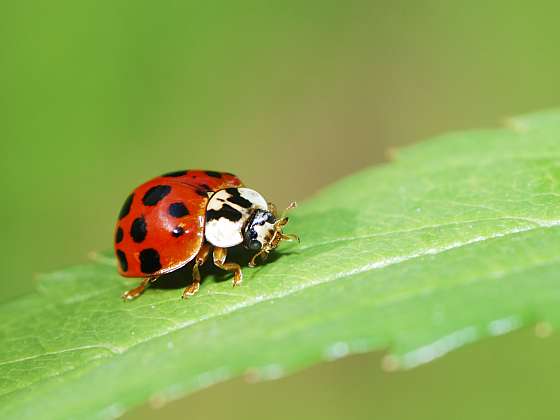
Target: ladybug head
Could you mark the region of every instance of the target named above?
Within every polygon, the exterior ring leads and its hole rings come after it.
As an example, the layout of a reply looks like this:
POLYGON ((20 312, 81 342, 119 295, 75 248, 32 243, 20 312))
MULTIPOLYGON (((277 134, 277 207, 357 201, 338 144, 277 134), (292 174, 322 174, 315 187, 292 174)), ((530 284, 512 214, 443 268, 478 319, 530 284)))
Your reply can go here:
POLYGON ((276 211, 274 205, 269 205, 269 210, 256 209, 253 213, 245 226, 244 233, 244 247, 253 251, 258 251, 249 262, 249 266, 254 267, 259 256, 265 261, 270 252, 276 248, 282 240, 292 241, 297 240, 299 243, 299 237, 294 234, 284 234, 282 231, 283 227, 287 224, 289 219, 284 214, 289 210, 297 206, 295 202, 290 204, 279 218, 276 215, 276 211))

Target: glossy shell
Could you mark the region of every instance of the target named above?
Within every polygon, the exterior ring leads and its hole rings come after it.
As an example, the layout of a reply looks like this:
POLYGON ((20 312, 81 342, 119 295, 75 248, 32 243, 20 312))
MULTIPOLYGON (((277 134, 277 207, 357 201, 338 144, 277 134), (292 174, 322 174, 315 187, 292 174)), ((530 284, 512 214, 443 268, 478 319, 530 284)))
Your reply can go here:
POLYGON ((127 277, 155 277, 175 270, 185 265, 195 257, 204 240, 205 213, 209 197, 213 192, 226 188, 242 186, 242 182, 234 175, 220 172, 197 170, 188 170, 169 173, 151 180, 139 186, 128 196, 121 210, 115 232, 115 251, 118 261, 119 273, 127 277))

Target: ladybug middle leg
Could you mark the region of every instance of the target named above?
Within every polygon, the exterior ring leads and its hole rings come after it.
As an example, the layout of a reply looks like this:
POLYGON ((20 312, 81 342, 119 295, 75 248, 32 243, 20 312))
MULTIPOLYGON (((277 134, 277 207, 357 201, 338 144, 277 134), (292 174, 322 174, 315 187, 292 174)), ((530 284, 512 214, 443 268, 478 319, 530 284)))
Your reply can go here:
POLYGON ((201 278, 199 270, 199 267, 205 263, 207 259, 211 249, 211 245, 208 243, 204 243, 201 247, 195 258, 195 263, 193 267, 192 276, 192 282, 189 286, 184 289, 182 296, 183 299, 190 297, 197 293, 200 287, 201 278))
POLYGON ((225 262, 227 255, 227 249, 218 247, 215 247, 213 253, 213 260, 215 265, 221 269, 234 272, 233 287, 239 285, 242 281, 242 273, 240 265, 232 262, 226 263, 225 262))
POLYGON ((148 278, 144 278, 139 286, 123 293, 122 298, 125 300, 132 300, 140 296, 151 283, 157 280, 157 277, 146 277, 148 278))

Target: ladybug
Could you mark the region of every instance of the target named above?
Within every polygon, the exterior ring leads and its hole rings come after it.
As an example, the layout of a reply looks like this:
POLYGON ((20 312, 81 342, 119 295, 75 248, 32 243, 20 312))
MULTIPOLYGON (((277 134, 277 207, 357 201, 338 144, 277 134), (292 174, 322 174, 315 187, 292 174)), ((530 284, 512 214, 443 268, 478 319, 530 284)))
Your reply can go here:
MULTIPOLYGON (((282 230, 289 220, 284 214, 278 216, 274 205, 268 202, 257 191, 244 187, 240 179, 229 173, 201 170, 183 170, 164 174, 137 187, 126 199, 118 217, 114 239, 114 246, 120 274, 126 277, 143 277, 139 286, 122 294, 124 300, 131 300, 141 295, 148 286, 162 275, 179 269, 194 259, 192 282, 182 293, 183 299, 193 295, 199 290, 201 279, 199 267, 204 264, 211 252, 215 266, 234 273, 233 287, 242 283, 242 272, 239 264, 226 261, 228 249, 241 244, 248 250, 256 252, 248 266, 255 267, 258 256, 264 260, 283 240, 300 240, 295 234, 283 234, 282 230)), ((293 203, 286 210, 293 208, 297 204, 293 203)))

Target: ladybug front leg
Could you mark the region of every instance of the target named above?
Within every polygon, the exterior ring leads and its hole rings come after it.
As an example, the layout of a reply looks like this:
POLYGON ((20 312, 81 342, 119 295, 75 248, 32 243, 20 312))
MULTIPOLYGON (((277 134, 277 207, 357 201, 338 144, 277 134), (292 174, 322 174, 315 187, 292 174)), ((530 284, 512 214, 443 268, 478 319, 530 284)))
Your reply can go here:
POLYGON ((199 267, 205 263, 207 259, 211 249, 211 245, 208 243, 204 243, 195 258, 195 263, 193 267, 192 276, 192 282, 189 286, 184 289, 182 296, 183 299, 187 298, 194 295, 198 292, 200 286, 201 278, 199 270, 199 267))
POLYGON ((215 247, 213 253, 213 260, 215 265, 221 269, 234 272, 233 287, 239 285, 242 281, 242 273, 240 265, 232 262, 226 263, 225 262, 227 255, 227 249, 218 247, 215 247))
POLYGON ((128 291, 123 294, 122 297, 125 300, 132 300, 136 298, 141 295, 150 284, 156 280, 157 280, 157 277, 149 277, 144 279, 143 279, 140 285, 139 286, 128 291))

